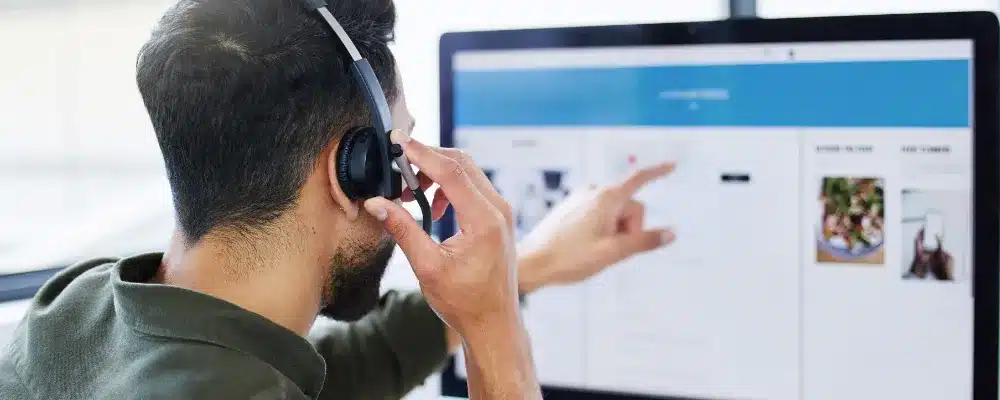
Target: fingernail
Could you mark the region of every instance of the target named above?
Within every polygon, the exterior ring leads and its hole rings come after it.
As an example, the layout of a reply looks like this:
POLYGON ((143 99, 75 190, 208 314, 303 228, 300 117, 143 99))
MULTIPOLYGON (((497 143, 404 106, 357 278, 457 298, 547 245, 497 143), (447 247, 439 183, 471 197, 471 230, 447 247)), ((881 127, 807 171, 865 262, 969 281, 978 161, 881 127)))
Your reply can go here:
POLYGON ((671 230, 667 229, 669 230, 664 230, 661 234, 661 240, 662 244, 669 244, 673 242, 676 238, 676 237, 675 233, 671 230))
POLYGON ((402 130, 398 129, 393 129, 390 134, 390 138, 393 143, 398 144, 403 144, 408 143, 411 139, 409 135, 402 130))
POLYGON ((385 206, 382 202, 375 199, 370 199, 364 202, 364 207, 366 211, 378 220, 382 221, 386 220, 388 211, 385 206))

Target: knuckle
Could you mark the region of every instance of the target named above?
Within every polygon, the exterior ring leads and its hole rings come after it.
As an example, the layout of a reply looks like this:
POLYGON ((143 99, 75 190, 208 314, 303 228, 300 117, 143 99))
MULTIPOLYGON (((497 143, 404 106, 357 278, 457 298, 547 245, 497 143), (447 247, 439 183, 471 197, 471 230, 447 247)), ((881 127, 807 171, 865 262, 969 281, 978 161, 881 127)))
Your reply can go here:
POLYGON ((442 154, 447 157, 453 159, 458 159, 458 155, 461 151, 462 150, 457 148, 451 147, 440 148, 441 155, 442 154))
POLYGON ((466 174, 464 167, 455 160, 449 157, 442 157, 439 161, 434 163, 434 165, 427 169, 429 174, 433 175, 440 185, 440 180, 453 180, 456 178, 460 178, 466 174))
POLYGON ((483 233, 489 238, 494 239, 502 236, 506 233, 507 220, 500 211, 494 209, 494 214, 492 218, 484 222, 483 227, 483 233))
POLYGON ((453 160, 461 166, 467 171, 473 171, 478 168, 474 162, 472 158, 465 150, 453 148, 447 148, 444 153, 446 157, 453 160))
POLYGON ((448 159, 445 164, 446 170, 451 172, 450 173, 453 177, 458 178, 464 177, 466 175, 466 171, 463 165, 456 160, 452 159, 448 159))
POLYGON ((612 202, 617 195, 617 188, 609 187, 610 188, 605 188, 600 191, 597 198, 600 203, 604 204, 612 202))
POLYGON ((657 235, 647 235, 645 239, 644 248, 646 250, 652 250, 660 247, 662 243, 662 239, 657 235))
POLYGON ((454 149, 454 159, 461 165, 466 167, 470 167, 475 165, 472 160, 471 156, 464 150, 460 149, 454 149))
POLYGON ((489 224, 485 226, 483 232, 483 236, 490 241, 496 241, 503 238, 504 230, 500 223, 495 222, 489 224))
POLYGON ((633 180, 643 180, 647 179, 651 176, 656 173, 655 167, 647 167, 636 171, 633 175, 633 180))
POLYGON ((501 215, 501 217, 505 223, 510 223, 513 219, 513 208, 509 202, 505 200, 501 199, 497 207, 501 215))
POLYGON ((636 172, 629 178, 624 182, 624 185, 629 186, 635 187, 644 185, 650 178, 650 171, 643 170, 636 172))

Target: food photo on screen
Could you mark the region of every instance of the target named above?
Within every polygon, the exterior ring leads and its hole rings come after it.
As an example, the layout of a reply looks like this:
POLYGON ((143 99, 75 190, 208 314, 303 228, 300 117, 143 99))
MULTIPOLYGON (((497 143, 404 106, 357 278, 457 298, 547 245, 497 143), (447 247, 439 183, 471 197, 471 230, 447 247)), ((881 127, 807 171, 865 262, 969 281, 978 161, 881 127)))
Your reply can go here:
POLYGON ((870 177, 824 177, 822 180, 819 201, 820 214, 817 222, 816 237, 817 262, 833 264, 883 265, 885 257, 885 235, 884 184, 882 178, 870 177))

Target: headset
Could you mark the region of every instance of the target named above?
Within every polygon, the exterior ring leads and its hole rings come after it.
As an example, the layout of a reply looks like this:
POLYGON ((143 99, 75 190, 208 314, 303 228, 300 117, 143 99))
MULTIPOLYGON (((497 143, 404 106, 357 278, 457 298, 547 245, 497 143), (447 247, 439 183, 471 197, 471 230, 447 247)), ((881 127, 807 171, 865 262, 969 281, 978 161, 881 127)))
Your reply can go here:
POLYGON ((381 86, 369 62, 361 56, 356 46, 329 10, 325 0, 300 0, 311 11, 317 11, 339 40, 351 60, 350 69, 351 75, 362 91, 371 115, 372 126, 351 128, 343 137, 337 149, 336 173, 342 189, 346 196, 352 200, 363 200, 378 196, 393 199, 399 198, 402 192, 401 183, 405 181, 407 188, 411 191, 421 210, 423 230, 430 235, 433 222, 429 202, 421 189, 417 177, 399 145, 390 143, 389 134, 393 128, 389 105, 381 86), (394 162, 399 172, 391 167, 394 162))

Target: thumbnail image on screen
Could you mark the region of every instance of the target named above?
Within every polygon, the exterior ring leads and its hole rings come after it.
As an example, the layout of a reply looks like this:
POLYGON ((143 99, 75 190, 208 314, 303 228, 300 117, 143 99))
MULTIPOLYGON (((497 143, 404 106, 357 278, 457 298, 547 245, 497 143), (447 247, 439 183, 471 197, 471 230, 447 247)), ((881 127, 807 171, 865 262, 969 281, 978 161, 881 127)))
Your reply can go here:
POLYGON ((571 193, 569 172, 564 169, 551 167, 545 168, 524 168, 506 169, 502 171, 486 167, 483 171, 499 193, 511 204, 514 214, 515 237, 521 238, 529 232, 560 202, 571 193))
POLYGON ((903 279, 909 281, 952 282, 964 278, 965 272, 961 268, 965 263, 964 245, 968 240, 969 220, 967 198, 962 192, 951 190, 935 190, 903 189, 902 194, 903 207, 912 214, 903 217, 903 234, 905 239, 900 274, 903 279))
POLYGON ((885 239, 884 220, 885 216, 883 184, 881 178, 861 177, 828 177, 823 179, 820 197, 823 209, 817 236, 818 256, 817 261, 821 263, 849 263, 883 266, 885 255, 884 243, 885 239))

